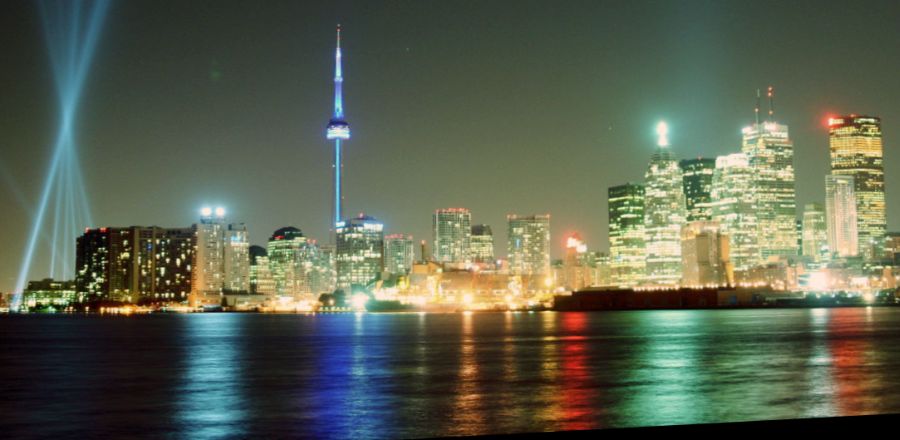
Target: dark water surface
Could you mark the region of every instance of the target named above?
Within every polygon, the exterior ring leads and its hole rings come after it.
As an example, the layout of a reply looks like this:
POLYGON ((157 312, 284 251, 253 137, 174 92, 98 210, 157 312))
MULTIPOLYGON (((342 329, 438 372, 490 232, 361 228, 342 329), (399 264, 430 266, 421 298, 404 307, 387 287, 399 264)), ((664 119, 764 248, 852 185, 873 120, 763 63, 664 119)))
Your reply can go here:
POLYGON ((894 308, 815 309, 577 313, 392 314, 298 315, 214 314, 131 316, 0 316, 0 436, 82 437, 86 435, 165 437, 405 437, 520 432, 850 415, 900 412, 900 309, 894 308))

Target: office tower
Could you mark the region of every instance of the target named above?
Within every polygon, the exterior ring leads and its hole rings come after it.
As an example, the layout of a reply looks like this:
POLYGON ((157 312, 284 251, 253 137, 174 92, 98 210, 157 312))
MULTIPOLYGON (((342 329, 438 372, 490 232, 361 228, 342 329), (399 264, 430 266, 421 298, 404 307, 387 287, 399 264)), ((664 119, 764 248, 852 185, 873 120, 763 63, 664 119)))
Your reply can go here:
POLYGON ((685 195, 685 199, 687 212, 687 221, 711 220, 711 209, 709 205, 711 201, 710 193, 711 195, 712 180, 715 168, 715 159, 710 158, 682 159, 679 164, 683 175, 683 190, 685 195))
POLYGON ((432 253, 434 261, 441 263, 463 266, 471 262, 471 214, 468 209, 462 208, 437 209, 433 215, 433 235, 434 245, 432 253))
POLYGON ((826 219, 829 249, 832 254, 842 257, 849 257, 858 255, 859 251, 858 238, 858 221, 857 204, 855 194, 855 183, 853 175, 832 175, 826 176, 826 219))
POLYGON ((275 231, 271 236, 267 244, 267 251, 271 275, 274 281, 276 296, 295 297, 308 292, 305 276, 302 271, 301 260, 301 255, 304 251, 307 240, 300 229, 293 227, 284 227, 275 231))
POLYGON ((223 261, 224 271, 224 286, 223 291, 231 293, 246 292, 250 291, 249 269, 250 262, 249 247, 250 249, 248 233, 246 226, 242 223, 229 224, 225 232, 224 247, 224 257, 223 261))
POLYGON ((562 285, 568 290, 578 290, 588 286, 592 285, 592 261, 586 245, 580 235, 576 232, 566 238, 565 251, 565 255, 563 260, 562 285))
POLYGON ((608 191, 608 199, 610 254, 610 283, 619 287, 635 287, 644 277, 646 263, 644 241, 644 186, 640 184, 628 183, 622 185, 610 187, 608 191))
POLYGON ((306 283, 304 293, 312 294, 316 297, 310 299, 316 299, 321 293, 329 293, 334 292, 336 281, 335 255, 334 246, 326 245, 320 245, 316 240, 307 240, 299 255, 299 266, 306 283))
POLYGON ((829 119, 829 138, 832 174, 852 176, 854 180, 854 192, 856 200, 857 224, 859 255, 870 258, 879 256, 886 229, 886 216, 882 136, 880 117, 850 115, 829 119))
POLYGON ((656 127, 659 138, 657 147, 651 158, 645 177, 644 208, 644 225, 646 257, 646 263, 644 284, 662 286, 666 285, 673 286, 678 285, 682 279, 681 256, 681 230, 686 218, 682 171, 669 146, 667 125, 663 121, 656 127))
POLYGON ((166 228, 133 226, 126 228, 107 227, 87 230, 76 241, 76 290, 88 300, 103 300, 136 303, 180 302, 188 299, 191 290, 193 253, 195 249, 195 236, 193 228, 166 228))
POLYGON ((826 215, 823 205, 819 203, 809 203, 804 206, 802 225, 802 254, 810 259, 814 262, 819 262, 827 258, 829 254, 826 215))
POLYGON ((385 271, 393 275, 406 275, 411 271, 414 258, 414 249, 413 238, 411 235, 399 234, 391 234, 384 237, 384 245, 385 271))
POLYGON ((589 282, 588 286, 608 286, 612 285, 611 276, 610 256, 605 253, 597 251, 589 251, 584 256, 585 261, 589 269, 589 282))
POLYGON ((270 264, 267 251, 264 247, 254 245, 249 247, 250 263, 249 273, 250 275, 250 291, 252 294, 265 295, 276 295, 276 285, 270 269, 270 264))
POLYGON ((545 276, 549 274, 550 266, 550 218, 549 214, 541 215, 521 216, 512 214, 507 216, 508 228, 508 248, 509 274, 515 275, 545 276))
POLYGON ((729 259, 729 238, 721 233, 719 223, 712 221, 695 221, 683 225, 681 238, 683 275, 682 286, 694 286, 723 285, 734 284, 729 259))
POLYGON ((201 222, 194 225, 197 246, 194 258, 193 270, 192 293, 195 297, 194 301, 200 301, 207 302, 211 301, 219 303, 211 298, 207 301, 205 297, 221 295, 225 280, 224 268, 225 240, 225 212, 223 208, 212 209, 207 207, 201 210, 201 222))
POLYGON ((721 233, 728 236, 730 245, 730 260, 735 272, 743 272, 761 264, 756 206, 756 193, 753 189, 754 185, 754 172, 746 155, 741 152, 717 157, 711 193, 711 207, 713 221, 719 223, 721 233))
POLYGON ((769 113, 766 121, 759 122, 759 103, 757 103, 757 119, 755 123, 743 129, 742 151, 747 157, 754 174, 754 190, 756 194, 760 252, 764 260, 772 256, 796 256, 798 252, 797 243, 795 178, 793 163, 793 142, 789 139, 788 126, 773 121, 773 88, 768 89, 769 105, 769 113))
POLYGON ((361 214, 359 216, 340 222, 336 225, 336 251, 337 287, 348 293, 352 285, 359 285, 363 287, 368 287, 378 280, 384 265, 383 252, 384 247, 383 224, 372 217, 361 214))
POLYGON ((350 128, 344 117, 342 97, 342 71, 340 39, 341 26, 337 26, 337 40, 335 56, 334 99, 334 112, 328 124, 326 134, 327 140, 334 140, 333 186, 333 210, 330 228, 334 228, 336 224, 343 219, 343 208, 342 177, 343 167, 341 142, 350 139, 350 128))
POLYGON ((471 249, 471 257, 473 262, 484 264, 494 264, 495 260, 494 253, 494 245, 491 227, 488 225, 480 224, 471 226, 471 235, 470 239, 471 249))

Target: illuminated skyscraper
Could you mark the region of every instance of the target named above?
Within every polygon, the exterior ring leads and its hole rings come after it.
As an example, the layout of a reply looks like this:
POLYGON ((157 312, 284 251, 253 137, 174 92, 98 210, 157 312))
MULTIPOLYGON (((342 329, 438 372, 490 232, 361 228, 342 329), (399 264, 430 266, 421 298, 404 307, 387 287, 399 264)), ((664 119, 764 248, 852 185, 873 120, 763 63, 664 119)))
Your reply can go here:
POLYGON ((250 260, 249 251, 249 239, 246 226, 242 223, 237 223, 233 224, 229 224, 225 233, 224 256, 223 260, 224 270, 224 291, 231 292, 249 292, 250 288, 249 269, 250 260))
POLYGON ((550 271, 550 214, 544 215, 520 216, 512 214, 507 216, 508 226, 508 251, 509 271, 510 275, 520 275, 543 276, 548 275, 550 271))
POLYGON ((268 255, 266 249, 260 246, 250 246, 249 250, 250 258, 250 291, 252 294, 267 295, 276 295, 276 290, 275 281, 273 277, 270 268, 268 255))
POLYGON ((333 187, 333 210, 331 228, 343 219, 342 168, 343 168, 341 142, 350 139, 350 128, 344 117, 342 97, 342 72, 340 38, 341 26, 337 26, 337 40, 335 56, 335 73, 334 112, 327 126, 326 136, 328 140, 334 140, 333 187))
POLYGON ((558 280, 565 289, 569 290, 578 290, 591 285, 593 281, 592 272, 593 255, 588 253, 586 244, 582 239, 580 235, 576 232, 566 238, 565 249, 565 256, 563 260, 563 275, 561 280, 558 280))
POLYGON ((634 287, 644 278, 646 263, 644 241, 644 186, 640 184, 628 183, 623 185, 608 188, 608 199, 610 254, 610 278, 611 284, 621 287, 634 287))
POLYGON ((815 262, 821 261, 827 257, 829 253, 828 246, 828 238, 825 208, 819 203, 809 203, 804 206, 802 225, 802 254, 815 262))
POLYGON ((473 225, 471 229, 471 255, 473 262, 484 264, 494 264, 494 245, 491 227, 488 225, 481 224, 477 225, 473 225))
POLYGON ((857 256, 859 251, 858 238, 858 206, 854 192, 855 183, 852 175, 832 175, 826 175, 826 218, 829 250, 834 254, 841 257, 857 256))
POLYGON ((682 171, 669 146, 667 125, 662 121, 657 128, 659 136, 657 149, 652 156, 645 178, 644 211, 644 225, 646 257, 646 268, 644 283, 650 285, 678 285, 682 277, 681 244, 681 229, 686 219, 686 213, 682 171))
POLYGON ((223 208, 212 209, 207 207, 201 210, 201 222, 193 225, 195 231, 197 248, 194 255, 192 291, 194 298, 192 302, 212 303, 219 304, 219 300, 214 297, 221 296, 225 282, 225 266, 224 262, 225 254, 225 212, 223 208))
POLYGON ((679 164, 682 170, 683 176, 683 190, 684 190, 688 221, 711 220, 711 209, 709 205, 711 201, 710 195, 711 191, 713 174, 715 169, 715 159, 710 158, 682 159, 679 164))
POLYGON ((291 227, 284 227, 275 231, 270 238, 267 245, 268 263, 275 287, 275 294, 279 296, 294 297, 308 292, 305 276, 302 271, 301 258, 307 239, 299 228, 291 227))
POLYGON ((880 117, 850 115, 842 117, 830 118, 829 123, 829 138, 832 174, 852 176, 854 180, 854 191, 856 202, 859 255, 869 258, 880 255, 879 250, 882 246, 886 230, 886 216, 882 138, 880 117))
POLYGON ((769 103, 769 116, 765 122, 760 122, 757 103, 757 122, 743 129, 742 151, 747 157, 755 177, 754 182, 759 233, 758 241, 762 258, 766 259, 771 256, 794 256, 798 254, 797 242, 795 178, 793 163, 793 142, 789 139, 788 126, 773 122, 772 87, 768 89, 769 103))
POLYGON ((406 275, 411 271, 414 258, 414 249, 413 238, 411 235, 399 234, 392 234, 384 237, 384 245, 385 271, 394 275, 406 275))
POLYGON ((471 214, 468 209, 462 208, 437 209, 433 215, 433 258, 435 262, 464 266, 472 261, 471 254, 471 214))
POLYGON ((361 214, 359 216, 340 222, 336 225, 336 253, 337 287, 343 289, 348 293, 351 285, 368 286, 379 279, 384 266, 384 246, 383 225, 374 218, 361 214))
POLYGON ((134 226, 125 228, 107 227, 87 230, 76 242, 76 290, 90 300, 107 300, 137 303, 152 303, 181 302, 188 299, 191 289, 191 277, 193 255, 195 247, 195 233, 193 228, 167 228, 134 226))
POLYGON ((721 233, 729 237, 730 259, 735 272, 744 272, 761 263, 756 205, 756 194, 753 190, 754 184, 754 175, 747 156, 741 152, 729 155, 719 156, 716 160, 716 169, 714 173, 711 194, 711 207, 713 221, 719 223, 721 233))

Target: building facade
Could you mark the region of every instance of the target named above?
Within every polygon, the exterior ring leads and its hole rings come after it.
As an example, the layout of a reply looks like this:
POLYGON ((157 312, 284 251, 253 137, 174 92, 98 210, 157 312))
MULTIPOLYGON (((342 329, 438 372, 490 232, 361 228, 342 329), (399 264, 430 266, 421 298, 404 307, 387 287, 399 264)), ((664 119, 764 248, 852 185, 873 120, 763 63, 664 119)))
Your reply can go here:
POLYGON ((855 186, 854 177, 850 175, 832 175, 826 176, 826 221, 829 249, 832 254, 839 257, 851 257, 859 254, 858 233, 858 215, 857 210, 858 206, 855 194, 855 186))
POLYGON ((712 214, 710 205, 711 199, 712 180, 715 169, 715 159, 712 158, 682 159, 679 164, 682 171, 683 179, 683 188, 687 213, 687 221, 696 221, 711 220, 712 214))
POLYGON ((224 268, 224 282, 223 291, 231 293, 248 293, 250 290, 250 272, 249 238, 246 226, 242 223, 237 223, 233 224, 229 224, 225 231, 223 263, 224 268))
POLYGON ((785 256, 796 256, 799 250, 797 245, 795 175, 793 164, 793 143, 789 137, 788 126, 770 121, 753 124, 743 129, 742 151, 747 157, 754 176, 753 191, 755 192, 758 228, 758 243, 762 258, 785 256))
POLYGON ((385 271, 393 275, 407 275, 411 271, 414 260, 414 244, 412 235, 398 234, 392 234, 384 236, 384 247, 385 271))
POLYGON ((685 199, 683 189, 683 175, 678 163, 668 144, 666 124, 661 123, 657 130, 660 136, 657 147, 651 158, 645 177, 644 212, 644 225, 646 256, 646 264, 644 284, 654 286, 674 286, 680 283, 682 276, 681 245, 681 229, 686 220, 685 199))
POLYGON ((469 210, 464 208, 447 208, 436 210, 433 215, 433 248, 432 252, 434 261, 441 263, 460 266, 464 266, 472 261, 471 252, 471 214, 469 210))
POLYGON ((718 223, 713 221, 697 221, 687 223, 682 229, 682 255, 683 275, 682 286, 697 287, 729 285, 734 283, 733 274, 729 259, 729 238, 722 234, 718 223))
POLYGON ((762 260, 760 251, 756 202, 756 194, 754 190, 754 172, 746 155, 742 153, 730 154, 716 158, 716 169, 714 173, 711 195, 712 219, 720 225, 720 231, 729 238, 730 260, 737 277, 737 273, 744 272, 760 264, 762 260))
POLYGON ((870 259, 879 256, 886 230, 886 208, 881 120, 877 117, 851 115, 829 119, 829 139, 832 175, 852 176, 854 180, 854 191, 857 209, 858 254, 870 259))
POLYGON ((826 216, 825 210, 823 205, 819 203, 809 203, 804 206, 802 225, 802 255, 813 262, 820 262, 827 259, 829 254, 828 238, 826 216))
POLYGON ((383 224, 372 217, 361 214, 359 216, 339 222, 336 226, 336 252, 337 288, 343 289, 348 293, 352 285, 369 286, 379 279, 384 266, 384 247, 383 224))
POLYGON ((487 264, 491 265, 495 263, 494 248, 494 244, 492 230, 489 225, 479 224, 472 226, 470 239, 471 247, 471 256, 473 262, 481 264, 487 264))
POLYGON ((644 243, 644 186, 640 184, 629 183, 622 185, 610 187, 608 191, 608 206, 610 253, 609 257, 610 277, 611 284, 620 287, 633 287, 639 284, 644 277, 646 263, 644 243))
POLYGON ((550 214, 542 215, 521 216, 512 214, 507 216, 508 230, 508 250, 509 274, 514 275, 547 276, 550 271, 550 214))

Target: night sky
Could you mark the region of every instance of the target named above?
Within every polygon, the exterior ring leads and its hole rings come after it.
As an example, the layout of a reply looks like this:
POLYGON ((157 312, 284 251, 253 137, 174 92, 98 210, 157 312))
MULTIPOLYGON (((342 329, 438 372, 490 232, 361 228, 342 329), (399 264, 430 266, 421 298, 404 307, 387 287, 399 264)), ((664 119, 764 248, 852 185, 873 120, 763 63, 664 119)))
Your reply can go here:
MULTIPOLYGON (((354 134, 345 151, 346 215, 364 212, 384 221, 388 233, 410 233, 417 239, 431 239, 431 213, 438 207, 468 207, 474 222, 492 225, 498 256, 506 255, 506 214, 551 213, 553 257, 561 255, 565 233, 579 231, 593 250, 608 250, 606 188, 628 181, 641 181, 655 144, 654 127, 660 118, 669 122, 671 146, 678 157, 714 156, 739 151, 741 128, 752 121, 756 88, 776 87, 776 119, 789 125, 795 148, 798 206, 824 198, 824 177, 829 165, 825 118, 838 113, 874 114, 883 118, 889 231, 900 229, 900 203, 892 196, 900 184, 900 160, 893 146, 900 128, 900 2, 877 2, 575 1, 255 2, 115 1, 109 9, 79 109, 76 134, 95 226, 155 225, 176 228, 196 222, 203 204, 226 206, 230 220, 247 223, 253 244, 263 244, 274 229, 289 225, 301 228, 307 236, 328 241, 332 145, 325 140, 325 126, 332 112, 334 27, 343 24, 345 113, 354 134)), ((13 289, 56 131, 59 109, 37 5, 27 2, 0 2, 0 244, 0 292, 13 289)), ((30 280, 48 275, 48 250, 39 247, 30 280)))

